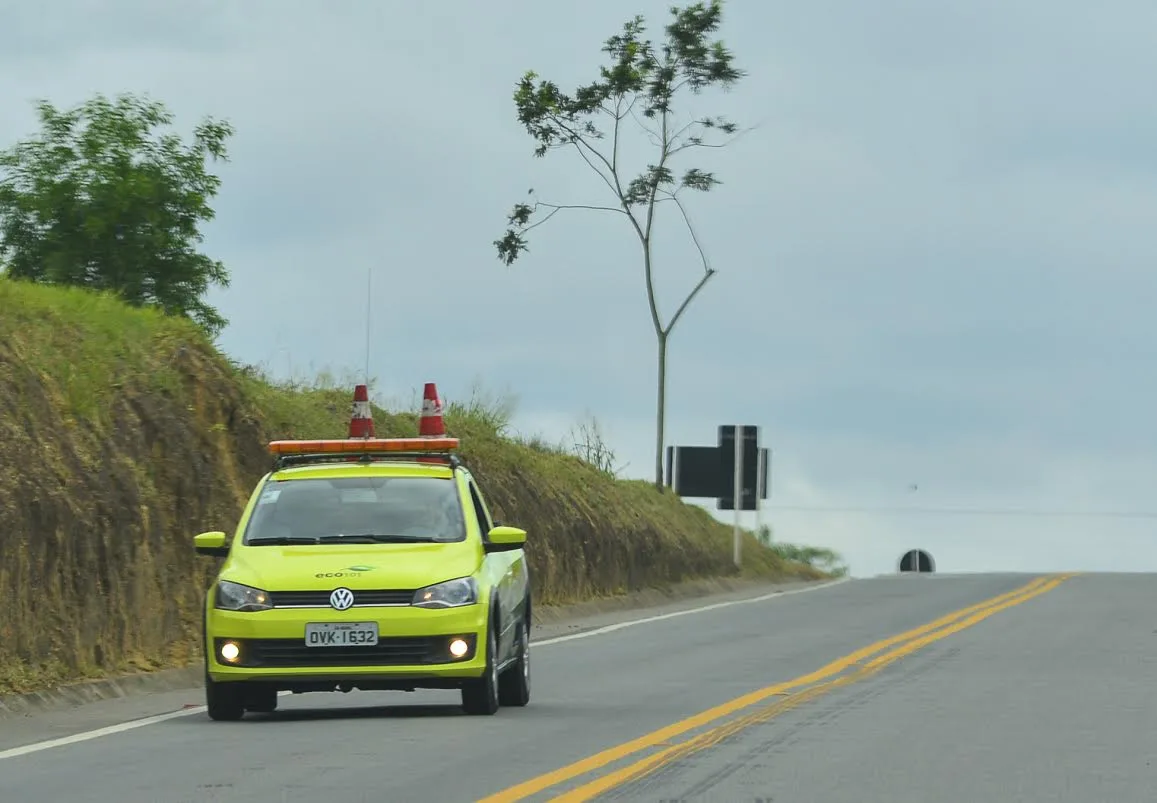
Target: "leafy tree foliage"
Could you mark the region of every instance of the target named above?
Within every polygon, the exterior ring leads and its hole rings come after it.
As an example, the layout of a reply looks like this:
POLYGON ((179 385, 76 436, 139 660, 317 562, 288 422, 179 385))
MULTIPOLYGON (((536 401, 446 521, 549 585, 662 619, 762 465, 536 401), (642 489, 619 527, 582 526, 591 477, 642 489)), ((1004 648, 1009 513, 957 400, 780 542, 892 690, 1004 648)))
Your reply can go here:
POLYGON ((642 247, 642 268, 650 314, 658 344, 655 484, 662 488, 666 392, 666 365, 668 337, 696 296, 715 274, 695 232, 680 194, 686 191, 708 192, 720 183, 714 174, 695 166, 676 167, 689 153, 726 146, 738 133, 738 125, 724 117, 676 118, 675 102, 684 93, 699 94, 710 88, 728 89, 745 75, 734 66, 734 56, 721 40, 711 40, 722 22, 723 0, 673 8, 660 45, 645 38, 645 19, 639 15, 624 25, 621 33, 608 39, 602 49, 610 61, 599 68, 599 78, 569 94, 531 70, 523 76, 513 96, 519 121, 536 142, 535 157, 559 150, 573 151, 598 175, 613 200, 608 205, 548 203, 533 197, 531 203, 517 203, 508 218, 509 226, 503 237, 494 242, 500 260, 509 265, 528 249, 528 232, 564 209, 584 209, 619 214, 636 234, 642 247), (657 212, 665 205, 675 207, 689 230, 703 268, 702 276, 667 319, 657 307, 652 250, 657 212), (637 174, 629 172, 622 155, 625 134, 633 122, 654 147, 653 161, 637 174))
POLYGON ((98 95, 72 110, 60 111, 45 100, 37 104, 41 133, 0 153, 0 260, 11 278, 113 291, 133 305, 154 305, 169 313, 191 317, 213 336, 227 323, 203 298, 211 285, 229 286, 225 265, 198 252, 199 225, 215 216, 208 202, 217 194, 221 180, 206 169, 207 159, 227 161, 225 142, 233 132, 230 124, 207 119, 196 126, 191 144, 184 144, 176 133, 156 131, 172 124, 172 116, 161 103, 125 94, 112 100, 98 95))

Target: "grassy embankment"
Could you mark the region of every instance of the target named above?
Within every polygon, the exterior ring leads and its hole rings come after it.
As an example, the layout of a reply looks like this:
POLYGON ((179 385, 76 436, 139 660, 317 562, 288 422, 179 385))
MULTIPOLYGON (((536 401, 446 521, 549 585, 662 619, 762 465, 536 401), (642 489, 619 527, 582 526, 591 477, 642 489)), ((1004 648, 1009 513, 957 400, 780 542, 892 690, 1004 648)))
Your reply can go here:
MULTIPOLYGON (((265 443, 276 437, 345 437, 351 388, 279 388, 222 357, 190 324, 84 291, 42 287, 0 280, 0 693, 33 689, 61 681, 187 664, 198 657, 199 605, 216 563, 193 555, 191 536, 206 529, 232 529, 255 481, 270 467, 265 443)), ((539 443, 503 438, 501 417, 484 406, 450 404, 446 418, 450 433, 464 438, 464 457, 479 477, 500 519, 525 526, 541 604, 572 602, 691 579, 732 574, 729 529, 701 510, 642 482, 616 480, 590 464, 539 443)), ((819 577, 821 573, 748 539, 744 575, 819 577)), ((417 416, 374 410, 378 436, 414 434, 417 416)))

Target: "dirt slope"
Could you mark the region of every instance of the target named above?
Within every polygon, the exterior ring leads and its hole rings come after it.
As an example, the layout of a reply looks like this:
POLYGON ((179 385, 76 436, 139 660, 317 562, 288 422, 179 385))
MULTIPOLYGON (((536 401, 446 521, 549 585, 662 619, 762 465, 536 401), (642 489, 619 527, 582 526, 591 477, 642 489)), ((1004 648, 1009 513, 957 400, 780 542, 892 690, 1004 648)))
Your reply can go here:
MULTIPOLYGON (((192 553, 191 536, 206 529, 233 529, 253 484, 271 465, 264 445, 276 437, 345 437, 351 389, 299 391, 272 386, 219 354, 190 325, 83 291, 38 287, 0 279, 0 650, 0 691, 27 690, 50 682, 187 663, 197 657, 198 608, 215 564, 192 553)), ((547 604, 581 600, 694 578, 730 574, 730 529, 697 508, 639 482, 617 481, 576 458, 500 437, 488 416, 452 405, 446 421, 451 434, 464 438, 464 456, 496 507, 496 516, 529 530, 540 601, 547 604)), ((788 562, 749 539, 745 574, 819 577, 815 569, 788 562)), ((379 437, 416 433, 416 415, 374 411, 379 437)))

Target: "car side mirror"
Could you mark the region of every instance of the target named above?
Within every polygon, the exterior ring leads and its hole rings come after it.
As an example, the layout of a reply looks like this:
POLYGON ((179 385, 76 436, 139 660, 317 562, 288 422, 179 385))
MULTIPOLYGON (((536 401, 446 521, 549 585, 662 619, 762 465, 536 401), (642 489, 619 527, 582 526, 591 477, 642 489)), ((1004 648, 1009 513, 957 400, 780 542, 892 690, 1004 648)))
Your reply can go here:
POLYGON ((198 534, 194 539, 195 552, 200 555, 216 557, 226 557, 229 552, 229 547, 226 542, 227 538, 226 532, 214 531, 198 534))
POLYGON ((518 528, 507 526, 494 526, 488 533, 484 547, 486 552, 498 552, 511 551, 523 548, 526 542, 527 532, 518 528))

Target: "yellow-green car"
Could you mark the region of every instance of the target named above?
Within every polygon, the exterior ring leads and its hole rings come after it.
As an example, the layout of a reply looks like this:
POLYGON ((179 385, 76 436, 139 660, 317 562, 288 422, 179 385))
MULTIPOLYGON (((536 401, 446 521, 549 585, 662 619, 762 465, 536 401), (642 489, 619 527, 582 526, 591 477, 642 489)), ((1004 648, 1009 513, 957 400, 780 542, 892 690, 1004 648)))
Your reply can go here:
POLYGON ((455 438, 276 441, 269 446, 278 459, 273 471, 258 482, 231 540, 224 532, 204 532, 194 539, 197 553, 225 558, 215 583, 208 591, 204 610, 205 682, 208 715, 215 720, 239 720, 247 712, 272 712, 281 692, 374 690, 459 689, 466 712, 490 716, 502 706, 526 706, 530 696, 531 587, 522 529, 494 525, 477 482, 454 454, 459 442, 455 438))

